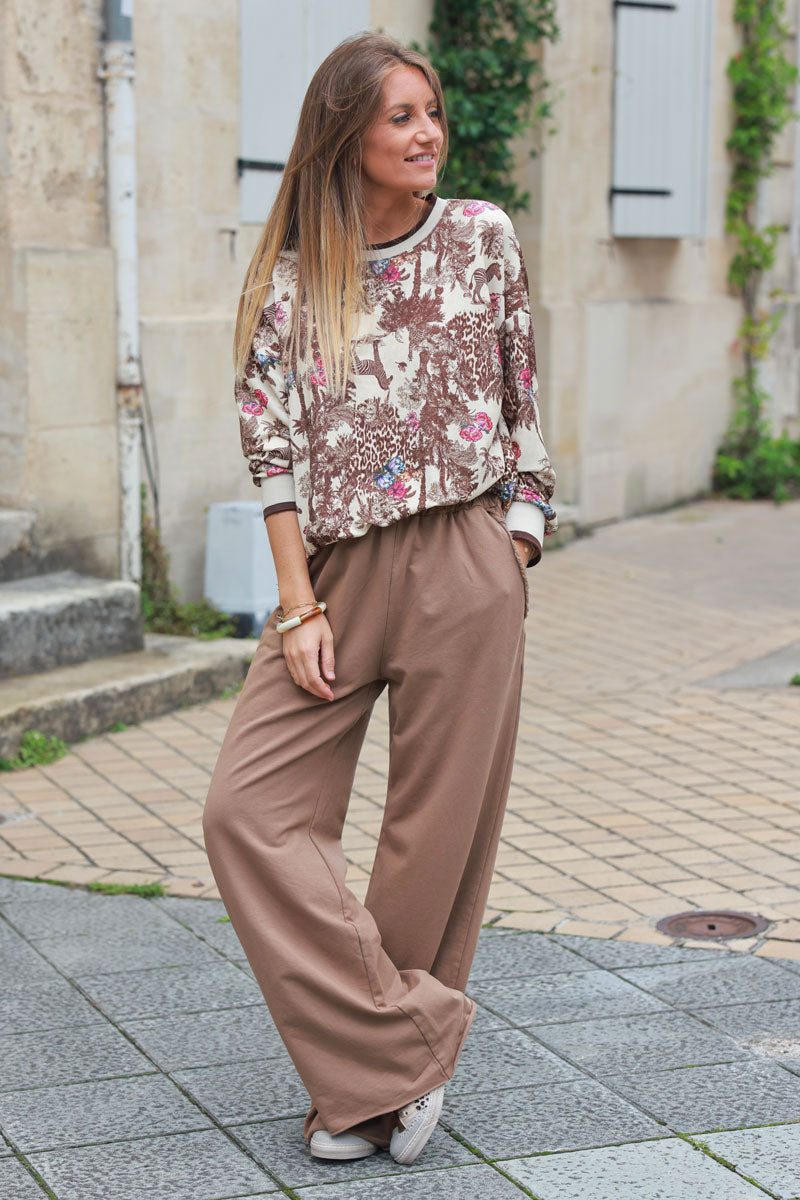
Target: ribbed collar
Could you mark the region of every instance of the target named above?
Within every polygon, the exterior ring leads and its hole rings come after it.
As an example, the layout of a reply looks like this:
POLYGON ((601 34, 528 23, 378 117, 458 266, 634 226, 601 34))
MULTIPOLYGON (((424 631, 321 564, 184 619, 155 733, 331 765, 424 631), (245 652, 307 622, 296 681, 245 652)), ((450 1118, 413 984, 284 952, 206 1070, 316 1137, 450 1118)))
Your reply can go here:
POLYGON ((365 260, 370 262, 388 259, 407 252, 411 250, 428 237, 443 215, 446 207, 446 200, 434 195, 433 203, 425 220, 417 227, 400 240, 394 242, 390 245, 380 248, 367 250, 365 254, 365 260))
MULTIPOLYGON (((443 216, 448 202, 440 197, 434 196, 433 203, 425 220, 417 227, 400 240, 386 247, 377 249, 368 249, 364 256, 364 262, 372 262, 388 259, 407 252, 414 248, 427 238, 443 216)), ((297 250, 285 248, 280 253, 291 259, 297 259, 297 250)))

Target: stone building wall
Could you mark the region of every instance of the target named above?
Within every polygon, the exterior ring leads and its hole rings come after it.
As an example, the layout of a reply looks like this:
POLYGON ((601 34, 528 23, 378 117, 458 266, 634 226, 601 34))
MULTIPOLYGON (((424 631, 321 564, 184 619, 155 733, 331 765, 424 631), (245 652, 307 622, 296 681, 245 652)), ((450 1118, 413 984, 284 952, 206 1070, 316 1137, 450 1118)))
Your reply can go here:
MULTIPOLYGON (((611 238, 609 195, 612 155, 613 12, 603 0, 560 5, 561 39, 544 50, 544 70, 554 87, 556 136, 548 138, 545 156, 530 161, 523 146, 518 159, 521 180, 532 192, 531 212, 517 220, 529 256, 546 435, 559 468, 559 493, 577 504, 582 522, 591 523, 648 511, 700 493, 708 487, 714 455, 732 408, 730 381, 742 365, 731 349, 741 317, 741 300, 730 291, 725 275, 736 244, 723 229, 729 166, 725 143, 731 128, 730 86, 725 66, 737 47, 732 0, 717 0, 714 26, 707 237, 701 239, 611 238)), ((790 224, 797 189, 793 128, 775 151, 776 173, 764 189, 767 219, 790 224)), ((775 389, 775 415, 797 412, 796 327, 791 311, 782 335, 792 343, 768 372, 775 389)), ((788 231, 781 239, 775 279, 792 294, 797 287, 788 231)))
MULTIPOLYGON (((544 69, 554 88, 556 133, 537 160, 518 145, 518 180, 531 191, 531 212, 514 216, 529 265, 545 435, 559 474, 558 501, 575 504, 584 523, 608 520, 675 502, 707 488, 711 462, 730 410, 730 379, 738 365, 730 349, 742 310, 724 280, 732 246, 722 229, 728 165, 724 144, 731 122, 725 65, 734 49, 733 0, 716 0, 708 237, 701 239, 613 239, 609 211, 613 69, 613 15, 607 0, 560 5, 561 39, 543 50, 544 69)), ((98 78, 102 0, 57 0, 58 20, 53 20, 53 0, 7 0, 1 9, 0 89, 7 118, 0 132, 0 270, 2 274, 0 357, 4 417, 0 431, 0 506, 36 509, 40 542, 57 559, 113 577, 118 571, 118 505, 113 273, 105 213, 102 87, 98 78)), ((162 523, 176 581, 189 598, 201 594, 206 506, 218 500, 256 497, 239 450, 230 350, 238 290, 260 229, 240 224, 237 164, 239 134, 238 0, 135 0, 141 325, 143 365, 160 463, 162 523)), ((778 423, 797 414, 797 309, 783 327, 771 370, 778 423)), ((432 0, 371 0, 371 24, 404 40, 424 40, 432 0)), ((790 221, 797 209, 796 130, 782 138, 775 176, 763 193, 769 219, 790 221)), ((797 261, 784 237, 774 279, 794 297, 797 261)))
POLYGON ((114 365, 114 322, 113 267, 106 234, 102 95, 97 70, 100 24, 99 3, 60 0, 57 23, 42 0, 7 0, 0 10, 0 92, 3 108, 3 169, 0 181, 0 265, 2 425, 0 429, 0 506, 32 509, 38 513, 37 532, 42 548, 64 563, 108 575, 116 574, 118 553, 118 500, 114 365))

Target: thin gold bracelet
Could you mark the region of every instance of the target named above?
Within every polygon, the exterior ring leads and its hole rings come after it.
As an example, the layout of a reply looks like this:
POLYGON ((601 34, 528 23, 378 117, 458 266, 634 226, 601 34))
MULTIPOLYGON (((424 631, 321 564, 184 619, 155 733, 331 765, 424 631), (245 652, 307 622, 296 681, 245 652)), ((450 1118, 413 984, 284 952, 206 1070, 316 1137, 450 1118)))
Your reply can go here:
POLYGON ((281 613, 284 615, 297 609, 313 608, 317 603, 316 599, 313 601, 300 603, 285 609, 281 606, 281 613))

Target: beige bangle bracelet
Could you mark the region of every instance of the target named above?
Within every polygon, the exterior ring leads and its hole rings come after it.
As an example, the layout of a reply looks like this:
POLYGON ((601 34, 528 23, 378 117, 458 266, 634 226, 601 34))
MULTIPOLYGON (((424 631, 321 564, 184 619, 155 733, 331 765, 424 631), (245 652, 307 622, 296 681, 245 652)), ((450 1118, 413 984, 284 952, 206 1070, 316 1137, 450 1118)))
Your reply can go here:
POLYGON ((326 611, 327 606, 324 601, 318 601, 312 611, 299 616, 290 618, 277 624, 275 628, 277 632, 283 633, 293 628, 299 627, 305 621, 326 611))

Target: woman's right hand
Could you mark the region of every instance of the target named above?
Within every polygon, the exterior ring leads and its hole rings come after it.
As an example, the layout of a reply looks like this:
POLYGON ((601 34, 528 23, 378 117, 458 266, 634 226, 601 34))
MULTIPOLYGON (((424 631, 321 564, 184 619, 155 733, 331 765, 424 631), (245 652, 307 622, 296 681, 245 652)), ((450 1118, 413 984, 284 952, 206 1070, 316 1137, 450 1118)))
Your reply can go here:
POLYGON ((334 700, 334 694, 326 679, 334 680, 334 662, 333 635, 328 621, 324 614, 301 624, 283 634, 283 651, 289 672, 295 683, 311 693, 327 700, 334 700))

